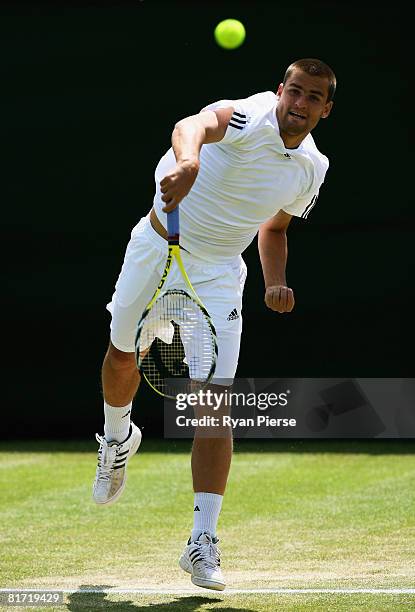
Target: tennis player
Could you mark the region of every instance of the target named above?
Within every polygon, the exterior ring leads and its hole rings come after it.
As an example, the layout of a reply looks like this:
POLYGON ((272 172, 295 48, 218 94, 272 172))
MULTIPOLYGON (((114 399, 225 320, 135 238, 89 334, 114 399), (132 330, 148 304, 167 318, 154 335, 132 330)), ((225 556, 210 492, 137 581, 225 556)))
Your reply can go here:
MULTIPOLYGON (((241 255, 258 233, 259 254, 264 277, 266 306, 277 313, 290 313, 294 306, 294 295, 286 280, 287 229, 293 216, 307 220, 316 202, 329 165, 327 158, 319 152, 310 133, 322 119, 330 116, 337 80, 330 67, 318 59, 302 59, 290 64, 276 93, 267 91, 236 100, 222 100, 208 105, 198 114, 179 121, 172 132, 172 146, 160 160, 155 171, 155 194, 153 208, 133 229, 112 300, 107 307, 112 316, 109 348, 105 356, 102 371, 105 422, 103 436, 96 435, 99 447, 93 497, 96 503, 108 505, 117 500, 125 485, 127 462, 140 446, 141 432, 131 420, 132 402, 141 381, 135 358, 135 339, 137 324, 157 285, 164 268, 166 256, 166 214, 180 204, 181 243, 184 265, 195 289, 211 316, 217 332, 219 350, 215 378, 232 382, 237 368, 242 326, 242 297, 246 274, 246 267, 241 255)), ((195 437, 192 450, 192 470, 194 493, 194 524, 188 543, 180 559, 180 567, 191 574, 192 583, 206 588, 220 590, 226 587, 220 567, 220 555, 216 531, 231 462, 232 435, 230 430, 227 436, 218 438, 195 437)), ((173 269, 170 282, 175 281, 173 269)))

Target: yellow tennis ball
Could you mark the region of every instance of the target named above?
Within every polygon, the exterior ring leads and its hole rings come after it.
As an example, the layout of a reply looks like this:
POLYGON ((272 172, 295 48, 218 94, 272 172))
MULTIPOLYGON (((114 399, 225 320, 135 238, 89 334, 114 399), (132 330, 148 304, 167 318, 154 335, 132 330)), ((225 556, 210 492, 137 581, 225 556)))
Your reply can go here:
POLYGON ((227 19, 219 22, 214 31, 215 39, 218 45, 226 49, 234 49, 240 46, 244 41, 246 33, 244 25, 239 21, 235 19, 227 19))

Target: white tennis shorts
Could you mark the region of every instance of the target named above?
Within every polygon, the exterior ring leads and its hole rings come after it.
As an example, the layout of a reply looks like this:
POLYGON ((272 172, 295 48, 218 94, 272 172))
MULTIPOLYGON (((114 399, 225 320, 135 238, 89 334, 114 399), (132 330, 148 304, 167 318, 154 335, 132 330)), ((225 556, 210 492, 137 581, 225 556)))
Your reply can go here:
MULTIPOLYGON (((148 215, 141 219, 131 232, 131 237, 127 247, 122 268, 115 286, 115 291, 107 308, 111 314, 111 343, 122 352, 134 352, 137 326, 145 308, 152 297, 164 270, 167 254, 167 242, 152 228, 148 215)), ((218 358, 214 379, 233 379, 237 368, 242 327, 242 298, 247 269, 241 255, 228 264, 210 264, 182 250, 181 254, 184 266, 195 290, 207 309, 217 332, 218 350, 218 358)), ((175 262, 165 285, 165 289, 188 289, 175 262)))

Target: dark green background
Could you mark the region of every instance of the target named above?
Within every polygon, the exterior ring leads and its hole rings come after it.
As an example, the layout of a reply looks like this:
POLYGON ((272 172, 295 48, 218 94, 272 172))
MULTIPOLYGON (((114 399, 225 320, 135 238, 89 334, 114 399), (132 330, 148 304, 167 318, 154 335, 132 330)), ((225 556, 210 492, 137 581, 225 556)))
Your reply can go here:
MULTIPOLYGON (((132 2, 1 6, 1 97, 3 163, 2 240, 4 251, 3 377, 4 381, 2 435, 6 437, 47 436, 89 436, 103 429, 99 379, 102 358, 107 345, 109 316, 104 307, 113 291, 131 229, 152 204, 155 164, 169 146, 173 123, 217 99, 242 97, 277 87, 288 64, 302 57, 318 57, 331 65, 339 79, 333 114, 318 126, 313 134, 320 149, 332 162, 317 205, 306 222, 294 218, 289 230, 288 282, 296 294, 296 309, 291 315, 277 315, 264 308, 262 276, 255 241, 244 254, 249 269, 244 306, 244 326, 238 376, 285 377, 388 377, 412 375, 413 271, 414 214, 409 129, 414 115, 405 10, 398 2, 388 6, 325 2, 162 2, 147 0, 132 2), (223 51, 212 40, 215 24, 227 16, 242 19, 248 32, 245 44, 236 51, 223 51)), ((143 387, 133 418, 150 433, 161 433, 162 402, 143 387)))

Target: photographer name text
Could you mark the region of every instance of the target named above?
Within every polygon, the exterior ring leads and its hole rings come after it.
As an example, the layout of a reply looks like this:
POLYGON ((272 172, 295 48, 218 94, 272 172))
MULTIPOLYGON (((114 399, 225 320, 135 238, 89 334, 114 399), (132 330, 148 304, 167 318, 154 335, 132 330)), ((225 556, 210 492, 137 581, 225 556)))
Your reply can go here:
POLYGON ((230 427, 233 429, 240 427, 296 427, 296 419, 292 418, 274 418, 263 415, 258 415, 254 418, 234 418, 228 415, 214 416, 209 416, 205 415, 199 418, 194 417, 190 418, 181 415, 176 417, 176 425, 179 427, 230 427))

